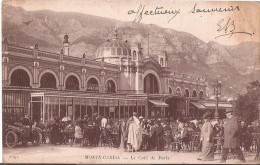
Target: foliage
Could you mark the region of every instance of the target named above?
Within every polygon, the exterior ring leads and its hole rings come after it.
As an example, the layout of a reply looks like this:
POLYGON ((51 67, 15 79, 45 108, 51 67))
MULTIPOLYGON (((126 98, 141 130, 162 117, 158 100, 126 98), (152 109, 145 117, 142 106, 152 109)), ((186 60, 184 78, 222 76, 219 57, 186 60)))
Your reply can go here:
POLYGON ((247 87, 247 91, 245 94, 241 95, 239 95, 237 100, 236 101, 236 109, 235 111, 237 115, 241 116, 242 120, 247 121, 245 122, 250 123, 253 121, 258 119, 259 118, 260 104, 260 82, 257 80, 252 82, 247 87))

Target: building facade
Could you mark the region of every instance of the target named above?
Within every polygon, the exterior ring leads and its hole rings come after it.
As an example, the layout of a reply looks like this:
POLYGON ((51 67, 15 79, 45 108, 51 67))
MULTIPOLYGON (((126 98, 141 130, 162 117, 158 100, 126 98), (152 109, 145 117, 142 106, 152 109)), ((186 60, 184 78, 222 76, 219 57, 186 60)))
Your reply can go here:
POLYGON ((127 118, 135 111, 147 118, 158 117, 171 117, 176 118, 180 116, 185 117, 198 115, 195 111, 192 102, 196 102, 204 98, 206 94, 206 83, 205 79, 197 78, 183 74, 179 75, 170 70, 168 66, 168 57, 167 52, 158 53, 158 58, 145 57, 142 50, 142 45, 138 43, 132 46, 126 41, 119 39, 116 32, 114 37, 108 40, 97 49, 95 56, 95 60, 87 60, 84 53, 81 58, 70 56, 68 35, 64 36, 63 46, 59 54, 40 50, 37 43, 33 48, 28 48, 11 43, 9 43, 7 38, 3 39, 2 60, 3 108, 3 115, 8 117, 19 116, 26 114, 31 115, 34 120, 51 120, 56 117, 61 117, 70 116, 74 119, 81 118, 86 114, 90 116, 97 112, 100 116, 108 116, 119 119, 127 118))

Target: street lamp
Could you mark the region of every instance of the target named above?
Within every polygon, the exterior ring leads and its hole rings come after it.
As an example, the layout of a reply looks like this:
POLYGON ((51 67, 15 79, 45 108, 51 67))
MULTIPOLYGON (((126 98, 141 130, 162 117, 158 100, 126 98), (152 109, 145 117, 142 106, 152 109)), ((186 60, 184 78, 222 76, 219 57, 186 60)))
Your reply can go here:
POLYGON ((221 81, 217 80, 216 81, 213 85, 214 89, 214 93, 216 97, 216 107, 214 115, 214 117, 217 121, 219 119, 218 104, 219 99, 221 94, 221 81))
MULTIPOLYGON (((221 81, 217 80, 216 81, 213 85, 214 89, 214 93, 216 97, 216 107, 214 115, 214 119, 218 122, 219 122, 219 116, 218 107, 218 103, 221 93, 221 81)), ((218 132, 214 138, 216 139, 216 151, 214 152, 218 153, 221 153, 221 149, 222 141, 221 136, 218 132)))

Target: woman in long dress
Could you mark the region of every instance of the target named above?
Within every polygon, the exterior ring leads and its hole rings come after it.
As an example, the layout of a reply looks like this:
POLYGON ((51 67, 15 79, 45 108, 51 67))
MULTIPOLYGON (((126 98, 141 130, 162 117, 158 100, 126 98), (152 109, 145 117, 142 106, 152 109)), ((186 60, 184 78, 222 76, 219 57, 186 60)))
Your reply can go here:
POLYGON ((204 123, 201 129, 201 136, 202 146, 202 150, 198 158, 198 160, 209 161, 214 159, 214 150, 213 145, 214 147, 213 140, 213 129, 210 120, 211 113, 207 113, 203 115, 203 117, 204 123))

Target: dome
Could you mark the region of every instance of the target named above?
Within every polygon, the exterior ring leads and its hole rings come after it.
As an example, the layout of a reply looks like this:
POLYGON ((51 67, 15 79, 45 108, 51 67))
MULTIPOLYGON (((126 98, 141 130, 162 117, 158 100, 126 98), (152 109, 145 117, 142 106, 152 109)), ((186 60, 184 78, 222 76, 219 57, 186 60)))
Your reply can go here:
POLYGON ((96 52, 96 58, 98 59, 102 59, 102 58, 106 59, 111 58, 123 58, 131 55, 131 50, 126 40, 125 42, 117 38, 117 34, 116 37, 110 40, 108 40, 99 47, 96 52))

